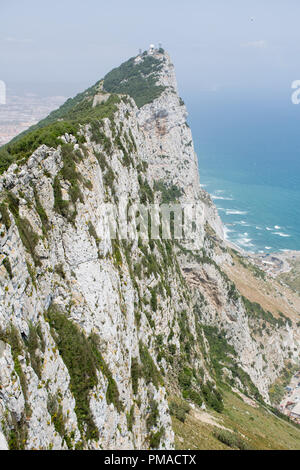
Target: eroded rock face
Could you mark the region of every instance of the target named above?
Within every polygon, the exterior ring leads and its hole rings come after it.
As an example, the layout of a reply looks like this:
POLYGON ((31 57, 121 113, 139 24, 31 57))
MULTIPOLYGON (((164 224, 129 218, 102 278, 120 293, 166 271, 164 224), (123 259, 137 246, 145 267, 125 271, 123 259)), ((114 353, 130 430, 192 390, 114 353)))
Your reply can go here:
MULTIPOLYGON (((130 197, 132 202, 140 202, 141 182, 148 178, 151 187, 149 151, 144 132, 138 129, 137 108, 130 99, 126 104, 121 102, 113 124, 104 119, 102 131, 112 143, 112 148, 102 167, 96 157, 104 150, 102 144, 94 141, 88 125, 85 129, 86 143, 80 148, 74 136, 65 135, 62 140, 80 154, 75 170, 80 174, 82 199, 74 205, 70 199, 70 181, 60 180, 62 199, 68 201, 70 212, 77 210, 71 222, 59 212, 56 206, 55 181, 64 165, 61 148, 53 149, 42 146, 21 166, 13 165, 0 179, 3 192, 9 191, 10 201, 17 204, 17 217, 8 202, 9 226, 1 225, 2 260, 9 260, 11 272, 2 263, 1 280, 0 328, 2 332, 1 381, 1 416, 6 417, 3 431, 9 439, 9 431, 15 432, 15 421, 26 428, 25 448, 54 448, 55 449, 78 446, 113 449, 147 448, 151 445, 162 448, 172 448, 174 440, 165 387, 159 381, 155 385, 144 370, 139 373, 135 394, 132 388, 132 362, 138 361, 140 369, 151 367, 158 369, 156 346, 156 338, 160 335, 165 344, 172 330, 174 338, 169 342, 180 348, 177 312, 191 307, 185 297, 180 276, 176 272, 170 254, 162 274, 157 271, 162 254, 167 258, 166 246, 144 248, 159 261, 153 272, 148 271, 136 239, 129 246, 110 240, 102 204, 130 197), (97 371, 97 384, 90 389, 87 402, 98 437, 94 439, 86 437, 86 422, 79 423, 76 399, 69 365, 60 349, 59 334, 66 334, 55 329, 48 313, 53 307, 81 329, 87 338, 93 334, 99 338, 100 350, 109 372, 97 371), (122 130, 122 136, 131 134, 136 149, 131 155, 131 165, 124 164, 124 154, 113 142, 113 132, 122 130), (19 233, 29 227, 37 238, 32 254, 19 233), (122 406, 118 408, 116 399, 108 398, 109 381, 112 376, 122 406), (146 344, 152 364, 141 363, 140 352, 142 344, 146 344), (39 329, 37 342, 33 347, 30 329, 39 329), (40 356, 39 371, 32 363, 35 355, 40 356), (140 279, 132 273, 135 263, 140 269, 140 279), (12 355, 10 345, 13 341, 18 343, 12 355), (109 171, 114 177, 109 182, 105 179, 109 171), (144 168, 144 161, 149 164, 149 175, 144 168), (56 421, 58 413, 64 427, 56 421), (150 304, 155 292, 155 306, 150 304), (170 289, 167 296, 163 283, 170 289), (7 332, 14 328, 10 337, 7 332), (27 351, 35 346, 37 350, 27 351)), ((168 366, 164 358, 159 366, 167 372, 168 366)))
MULTIPOLYGON (((0 447, 35 449, 89 448, 96 449, 123 449, 174 448, 174 436, 168 404, 168 393, 180 393, 178 375, 186 368, 194 371, 193 384, 215 382, 210 367, 208 344, 201 328, 202 323, 222 326, 237 352, 240 364, 266 399, 268 385, 278 374, 289 347, 299 348, 291 329, 278 331, 266 344, 267 374, 256 341, 252 338, 248 320, 241 301, 229 299, 230 286, 216 267, 225 259, 230 260, 223 241, 223 228, 214 205, 200 187, 197 163, 190 130, 186 123, 186 108, 178 96, 174 68, 167 54, 156 53, 163 65, 157 77, 157 83, 165 87, 159 97, 138 109, 132 98, 120 98, 113 120, 105 117, 94 127, 88 123, 80 127, 85 143, 77 136, 65 133, 58 148, 39 147, 24 164, 12 165, 0 178, 1 199, 0 334, 0 447), (154 241, 111 239, 104 204, 130 200, 130 204, 160 201, 160 190, 154 191, 158 182, 168 188, 174 184, 176 196, 183 203, 192 203, 198 208, 199 216, 192 246, 185 244, 183 251, 168 240, 159 239, 154 241), (196 260, 189 262, 184 251, 191 247, 196 254, 203 248, 212 261, 212 265, 196 260), (206 224, 212 227, 218 240, 218 249, 206 240, 206 224)), ((107 94, 102 101, 100 90, 93 100, 94 106, 108 101, 107 94)))
MULTIPOLYGON (((187 281, 194 293, 194 298, 200 321, 205 324, 214 326, 225 332, 228 343, 233 346, 238 358, 238 363, 249 376, 263 397, 265 401, 269 403, 269 388, 275 381, 280 371, 284 370, 287 362, 297 363, 299 355, 299 331, 295 325, 291 326, 287 323, 280 326, 267 325, 264 329, 260 327, 260 320, 250 319, 241 298, 230 295, 230 284, 222 272, 212 264, 204 263, 200 266, 196 261, 190 262, 184 261, 184 274, 187 281)), ((243 388, 243 383, 238 385, 243 388)))
MULTIPOLYGON (((147 150, 147 160, 149 164, 149 175, 153 182, 163 181, 166 185, 174 185, 182 190, 181 204, 190 203, 197 207, 199 226, 194 238, 193 248, 198 249, 203 246, 204 232, 204 206, 201 200, 201 191, 199 179, 198 164, 193 142, 191 131, 187 123, 187 111, 183 101, 178 94, 177 84, 174 67, 167 53, 162 55, 163 66, 158 79, 158 84, 166 87, 164 92, 154 102, 144 105, 137 114, 138 123, 143 133, 147 150)), ((156 55, 161 58, 161 53, 156 55)))
MULTIPOLYGON (((100 145, 93 146, 87 134, 86 157, 77 165, 77 170, 89 183, 90 189, 85 188, 82 202, 76 205, 77 214, 73 223, 69 223, 54 210, 54 179, 62 166, 61 151, 40 147, 23 167, 19 175, 15 175, 11 169, 2 178, 2 182, 17 197, 24 191, 23 199, 19 202, 19 216, 30 223, 33 232, 40 237, 35 249, 40 261, 37 267, 23 245, 16 222, 10 213, 11 225, 8 230, 2 225, 2 259, 9 259, 12 272, 11 280, 3 264, 1 268, 2 277, 0 326, 2 331, 7 331, 12 323, 19 334, 30 336, 29 325, 39 325, 44 347, 40 377, 35 373, 26 356, 19 360, 28 385, 26 401, 31 410, 26 417, 28 429, 26 448, 65 448, 65 441, 56 430, 47 405, 50 397, 59 397, 64 423, 64 434, 72 436, 72 445, 81 439, 75 410, 76 402, 71 391, 69 372, 55 342, 54 334, 45 317, 49 306, 54 304, 89 336, 92 332, 100 337, 102 353, 116 384, 124 410, 120 414, 113 403, 107 403, 107 378, 98 370, 98 384, 91 389, 89 400, 92 415, 100 437, 86 445, 95 448, 147 448, 150 430, 146 426, 150 397, 158 405, 158 419, 153 429, 162 430, 161 446, 173 448, 173 437, 165 390, 160 386, 147 385, 140 378, 138 395, 134 397, 131 384, 131 359, 139 356, 139 341, 154 343, 154 336, 144 314, 139 332, 135 318, 137 295, 123 254, 116 263, 111 239, 104 225, 101 207, 110 190, 103 182, 103 174, 93 153, 100 145), (42 225, 37 210, 28 203, 36 200, 36 195, 47 216, 47 232, 43 236, 42 225), (133 405, 136 418, 129 433, 126 415, 133 405), (133 401, 141 396, 139 407, 133 401)), ((8 343, 2 342, 1 371, 2 397, 1 401, 2 417, 8 410, 19 421, 23 412, 25 399, 8 343)), ((116 177, 115 190, 119 198, 125 193, 138 200, 139 186, 136 169, 123 167, 121 152, 114 148, 110 162, 116 177)), ((161 309, 164 313, 164 318, 157 321, 157 333, 170 334, 168 324, 175 314, 175 296, 171 304, 161 300, 161 309)), ((116 126, 121 122, 134 133, 138 145, 141 138, 132 122, 134 118, 134 106, 121 107, 115 122, 116 126), (131 115, 128 121, 124 121, 124 114, 129 108, 131 115)), ((146 294, 149 284, 155 286, 156 282, 153 275, 148 279, 141 280, 139 288, 146 294)), ((69 183, 62 182, 63 197, 68 198, 69 183)), ((131 250, 132 263, 137 255, 137 245, 131 250)), ((26 351, 27 345, 20 336, 21 348, 26 351)), ((111 135, 107 123, 107 135, 111 135)))

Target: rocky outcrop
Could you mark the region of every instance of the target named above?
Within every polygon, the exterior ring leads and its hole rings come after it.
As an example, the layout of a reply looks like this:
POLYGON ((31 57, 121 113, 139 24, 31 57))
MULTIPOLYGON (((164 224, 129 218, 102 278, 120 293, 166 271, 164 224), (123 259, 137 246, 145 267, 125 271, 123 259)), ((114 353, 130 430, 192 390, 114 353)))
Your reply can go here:
MULTIPOLYGON (((269 389, 278 376, 279 371, 284 370, 287 362, 297 363, 299 356, 300 337, 298 328, 288 322, 276 323, 275 318, 271 318, 274 323, 258 318, 251 317, 241 297, 223 272, 216 265, 204 262, 201 266, 195 260, 184 263, 184 275, 195 296, 194 301, 199 316, 197 320, 202 323, 216 327, 220 330, 225 332, 228 343, 233 346, 238 358, 238 364, 249 376, 263 397, 265 401, 269 403, 269 389)), ((238 383, 240 390, 244 384, 238 383)))
POLYGON ((155 57, 163 63, 157 83, 165 87, 164 92, 154 101, 143 106, 137 114, 138 123, 143 134, 147 151, 147 161, 149 165, 149 175, 153 183, 163 181, 166 185, 178 187, 182 192, 180 200, 181 204, 189 203, 195 207, 198 222, 193 244, 193 249, 199 249, 203 246, 204 232, 204 206, 202 202, 202 193, 199 180, 198 162, 194 147, 191 131, 187 123, 187 111, 183 100, 179 97, 174 67, 168 54, 155 53, 155 57))
MULTIPOLYGON (((133 100, 120 101, 113 123, 105 118, 97 124, 102 136, 98 141, 89 125, 82 129, 87 143, 80 145, 75 136, 65 134, 56 150, 43 145, 22 165, 13 164, 0 180, 3 195, 1 235, 1 283, 0 326, 3 349, 0 377, 1 389, 0 411, 3 423, 3 432, 12 447, 55 449, 70 447, 109 448, 172 448, 174 440, 163 377, 169 367, 165 357, 158 358, 157 347, 180 349, 179 312, 191 310, 176 259, 172 257, 172 245, 160 239, 151 248, 137 239, 131 241, 111 240, 106 218, 105 204, 129 198, 132 203, 139 202, 143 193, 152 194, 150 151, 143 131, 139 129, 138 111, 133 100), (99 370, 84 371, 80 380, 86 381, 85 373, 91 374, 91 385, 83 403, 78 393, 74 365, 68 354, 76 356, 79 352, 73 342, 80 339, 80 334, 84 334, 86 353, 92 354, 91 337, 96 338, 99 357, 99 370), (77 162, 69 181, 62 169, 70 165, 69 157, 77 162), (78 198, 72 196, 78 180, 78 198), (109 151, 105 152, 103 141, 109 144, 109 151), (130 162, 124 160, 130 152, 130 162), (114 137, 117 133, 119 138, 116 144, 114 137)), ((196 361, 201 361, 200 349, 196 361)))
MULTIPOLYGON (((170 394, 177 393, 198 404, 204 401, 220 411, 222 400, 215 383, 216 378, 203 325, 212 325, 225 330, 227 339, 237 353, 236 364, 248 373, 253 383, 266 398, 268 386, 280 369, 288 352, 285 343, 298 352, 292 329, 278 329, 267 338, 264 363, 242 301, 220 268, 222 261, 231 259, 224 242, 222 225, 209 196, 201 190, 191 132, 186 122, 186 108, 178 95, 174 68, 167 54, 157 50, 151 56, 155 61, 155 73, 150 70, 149 77, 155 77, 155 99, 139 98, 139 108, 134 99, 123 94, 111 95, 99 84, 74 100, 71 117, 78 116, 78 126, 71 132, 62 132, 55 146, 41 145, 28 155, 26 144, 20 145, 22 155, 0 178, 1 203, 0 260, 0 446, 6 448, 45 449, 87 448, 96 449, 123 449, 174 448, 174 439, 168 402, 170 394), (108 208, 142 205, 148 209, 152 203, 179 202, 195 206, 198 216, 192 240, 174 241, 159 236, 154 240, 143 239, 137 230, 133 237, 121 236, 122 218, 116 217, 117 237, 111 238, 108 208)), ((138 211, 131 211, 128 221, 134 222, 138 211)), ((135 59, 135 64, 143 64, 145 54, 135 59)), ((245 391, 244 385, 237 377, 235 384, 245 391)), ((61 109, 59 122, 66 120, 61 109)))
MULTIPOLYGON (((34 249, 39 261, 37 265, 24 246, 20 236, 20 227, 8 207, 10 223, 8 230, 2 223, 2 260, 9 260, 12 274, 2 265, 1 305, 0 324, 3 332, 14 326, 17 339, 20 343, 20 354, 12 353, 8 339, 1 359, 4 363, 1 369, 1 395, 2 417, 8 412, 19 421, 25 412, 25 400, 30 411, 25 417, 28 429, 27 448, 63 448, 69 435, 73 446, 80 441, 78 417, 69 371, 55 337, 55 329, 46 317, 51 305, 61 312, 82 329, 87 337, 93 333, 99 336, 101 343, 101 352, 115 383, 124 411, 118 412, 116 404, 107 399, 108 380, 100 369, 97 373, 99 383, 91 388, 89 399, 91 413, 100 437, 87 445, 95 448, 143 448, 150 431, 146 431, 146 423, 150 399, 158 405, 157 430, 163 429, 162 445, 172 448, 173 436, 164 388, 147 385, 140 378, 136 399, 141 401, 139 408, 135 403, 131 383, 132 360, 139 357, 139 340, 148 345, 148 337, 153 336, 145 315, 141 320, 141 331, 138 332, 135 316, 137 297, 125 258, 115 249, 105 228, 104 216, 101 207, 111 188, 105 187, 102 171, 93 153, 102 146, 87 143, 85 147, 86 155, 76 167, 82 179, 89 182, 83 193, 83 200, 76 205, 76 219, 71 223, 55 211, 54 180, 63 165, 61 151, 42 147, 34 153, 25 166, 21 167, 17 176, 12 167, 2 178, 2 185, 10 190, 10 197, 19 198, 18 218, 29 225, 38 240, 34 249), (35 329, 39 328, 44 346, 44 351, 33 351, 33 355, 42 354, 39 375, 30 363, 27 343, 30 339, 30 325, 35 329), (48 405, 51 397, 58 397, 64 428, 62 437, 55 428, 55 422, 48 405), (16 373, 16 360, 30 386, 26 391, 22 387, 20 374, 16 373), (135 420, 129 433, 127 420, 133 405, 135 420), (45 217, 42 221, 36 205, 37 199, 45 217), (43 221, 47 220, 46 236, 43 231, 43 221)), ((118 182, 115 186, 116 196, 121 196, 126 191, 133 199, 138 197, 139 186, 136 169, 123 167, 121 151, 114 150, 110 162, 118 182)), ((164 305, 163 301, 161 307, 165 313, 164 319, 157 332, 168 333, 168 323, 174 314, 174 305, 164 305)), ((150 286, 156 284, 153 276, 139 287, 144 296, 150 286)), ((132 106, 122 106, 115 122, 124 122, 124 114, 129 108, 132 113, 132 106)), ((62 181, 61 191, 66 201, 69 197, 70 183, 62 181)), ((137 241, 130 254, 131 259, 138 261, 137 241)), ((134 132, 134 127, 130 121, 124 124, 134 132)), ((14 424, 8 420, 7 425, 10 429, 14 424)), ((141 139, 136 135, 137 142, 141 139)))

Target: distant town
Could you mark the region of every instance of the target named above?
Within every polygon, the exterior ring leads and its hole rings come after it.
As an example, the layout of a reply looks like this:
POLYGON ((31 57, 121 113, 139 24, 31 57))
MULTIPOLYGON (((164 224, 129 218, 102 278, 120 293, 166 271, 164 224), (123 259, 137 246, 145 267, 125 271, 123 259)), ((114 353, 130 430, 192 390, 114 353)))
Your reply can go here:
POLYGON ((41 97, 33 93, 27 93, 23 95, 17 95, 8 89, 6 104, 0 106, 0 146, 4 145, 17 135, 47 116, 50 112, 59 107, 67 98, 60 96, 41 97))
POLYGON ((295 374, 294 374, 289 385, 285 387, 286 393, 279 406, 279 410, 286 415, 292 420, 299 424, 300 424, 300 370, 295 374))

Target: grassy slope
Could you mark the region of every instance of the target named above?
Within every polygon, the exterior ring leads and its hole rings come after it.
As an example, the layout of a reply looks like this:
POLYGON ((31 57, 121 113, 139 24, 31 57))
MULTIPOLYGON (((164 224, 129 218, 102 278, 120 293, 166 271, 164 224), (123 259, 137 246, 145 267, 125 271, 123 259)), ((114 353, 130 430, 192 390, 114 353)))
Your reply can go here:
POLYGON ((132 97, 135 101, 138 107, 140 108, 146 104, 151 102, 160 96, 160 94, 164 91, 165 87, 156 84, 157 75, 162 67, 162 61, 154 57, 143 54, 141 62, 135 64, 135 58, 130 59, 111 71, 105 76, 103 86, 104 90, 110 93, 126 94, 132 97))
POLYGON ((300 296, 300 259, 296 259, 298 260, 291 260, 290 263, 292 268, 290 272, 282 274, 278 276, 278 279, 281 280, 300 296))
MULTIPOLYGON (((219 414, 213 411, 208 411, 212 419, 218 421, 221 425, 242 437, 249 447, 260 450, 285 450, 300 449, 300 430, 270 413, 262 407, 255 408, 243 402, 241 398, 232 392, 224 391, 224 401, 225 407, 223 413, 219 414)), ((192 409, 187 416, 184 424, 173 416, 173 427, 175 434, 176 449, 193 449, 208 450, 213 449, 217 450, 226 449, 230 450, 231 448, 221 442, 212 434, 219 429, 215 426, 204 422, 199 419, 199 414, 192 409)))
POLYGON ((300 298, 298 294, 293 292, 285 286, 283 286, 274 279, 267 276, 263 279, 252 267, 250 264, 246 267, 246 263, 238 256, 231 252, 234 262, 234 266, 224 265, 223 268, 226 273, 235 284, 240 293, 251 301, 259 303, 265 311, 270 311, 275 317, 279 317, 279 312, 281 312, 290 319, 296 322, 300 320, 300 298))
POLYGON ((0 175, 13 163, 24 163, 29 157, 40 145, 44 144, 54 148, 61 142, 59 137, 65 133, 71 133, 78 136, 80 125, 88 124, 94 121, 98 121, 105 117, 111 118, 116 110, 116 105, 120 100, 117 94, 126 94, 132 97, 139 107, 151 102, 162 93, 165 87, 156 85, 157 74, 162 69, 162 61, 154 57, 144 54, 141 62, 136 64, 133 57, 107 74, 104 79, 105 90, 112 94, 107 102, 93 106, 93 98, 97 93, 101 93, 101 80, 87 90, 68 100, 58 109, 54 111, 47 117, 17 136, 9 143, 0 148, 0 175))
MULTIPOLYGON (((294 426, 271 413, 261 405, 257 409, 246 403, 236 394, 227 390, 224 393, 224 411, 220 414, 210 409, 207 413, 224 427, 233 431, 233 436, 241 437, 246 446, 252 449, 300 449, 300 430, 294 426)), ((266 312, 270 311, 276 319, 282 319, 284 314, 287 318, 295 321, 299 320, 300 305, 298 296, 285 286, 283 286, 275 280, 267 276, 256 267, 243 258, 231 252, 235 265, 225 265, 221 267, 235 284, 240 293, 252 302, 257 302, 264 308, 266 312)), ((230 447, 220 442, 214 434, 217 431, 226 432, 218 429, 213 422, 209 424, 205 415, 201 417, 201 411, 192 409, 187 416, 184 424, 173 416, 173 427, 175 432, 177 449, 230 449, 230 447)), ((224 360, 218 353, 215 358, 211 348, 211 353, 216 363, 224 360)), ((224 349, 220 351, 226 355, 224 349)))
POLYGON ((76 136, 81 143, 85 140, 80 134, 80 125, 91 124, 107 117, 112 119, 120 99, 117 95, 111 95, 106 102, 93 107, 92 100, 92 94, 80 100, 75 99, 70 103, 65 103, 59 110, 54 112, 47 118, 32 128, 20 135, 4 146, 0 148, 0 175, 13 163, 24 163, 37 148, 43 144, 55 148, 62 142, 60 137, 66 133, 70 133, 76 136))

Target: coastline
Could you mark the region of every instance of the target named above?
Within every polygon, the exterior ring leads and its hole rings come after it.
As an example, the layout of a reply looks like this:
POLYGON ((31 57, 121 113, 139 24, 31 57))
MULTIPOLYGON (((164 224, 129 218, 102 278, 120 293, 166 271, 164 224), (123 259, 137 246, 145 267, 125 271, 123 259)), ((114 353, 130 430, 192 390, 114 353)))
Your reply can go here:
MULTIPOLYGON (((300 230, 298 208, 294 213, 290 208, 299 206, 300 193, 294 191, 292 197, 286 188, 273 192, 272 188, 254 187, 251 181, 247 184, 226 179, 221 175, 215 177, 211 176, 212 170, 206 171, 200 167, 200 179, 202 188, 209 193, 218 211, 224 227, 226 239, 249 254, 270 254, 288 251, 300 250, 300 230)), ((213 169, 218 173, 218 168, 213 169)))
MULTIPOLYGON (((276 251, 268 253, 258 253, 246 251, 236 244, 232 242, 226 238, 225 242, 228 247, 236 251, 244 257, 248 259, 267 274, 274 278, 278 277, 278 276, 290 273, 293 269, 295 270, 299 269, 299 278, 300 276, 300 250, 287 250, 278 252, 276 251)), ((300 289, 300 283, 299 285, 299 291, 300 289)))

